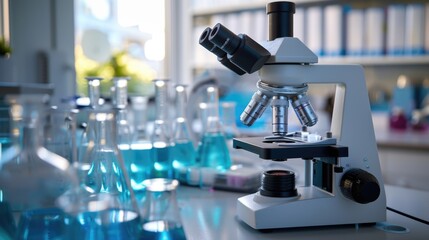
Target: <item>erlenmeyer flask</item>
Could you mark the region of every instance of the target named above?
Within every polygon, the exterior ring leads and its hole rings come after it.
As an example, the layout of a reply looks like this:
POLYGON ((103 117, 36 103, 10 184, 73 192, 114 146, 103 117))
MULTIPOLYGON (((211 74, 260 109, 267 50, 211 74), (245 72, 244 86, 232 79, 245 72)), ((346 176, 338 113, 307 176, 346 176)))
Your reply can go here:
MULTIPOLYGON (((90 113, 92 109, 98 109, 101 107, 99 103, 100 103, 100 82, 104 79, 100 77, 86 77, 88 90, 89 104, 90 108, 82 109, 81 114, 85 116, 84 118, 88 119, 90 113)), ((78 140, 77 146, 78 158, 77 156, 78 161, 82 161, 85 155, 88 148, 89 143, 94 137, 93 131, 94 127, 89 125, 92 123, 88 120, 85 124, 85 128, 78 140)))
POLYGON ((140 219, 134 193, 131 187, 129 178, 121 155, 118 149, 116 141, 116 127, 115 112, 112 110, 92 110, 89 116, 90 126, 94 126, 94 141, 90 142, 89 147, 84 159, 84 163, 89 163, 89 167, 81 170, 87 169, 87 174, 84 180, 84 184, 87 191, 93 194, 107 194, 112 200, 108 202, 108 208, 100 211, 94 210, 87 206, 84 207, 87 211, 79 213, 76 218, 74 228, 83 239, 91 239, 95 236, 105 239, 136 239, 141 230, 140 219))
MULTIPOLYGON (((150 166, 149 162, 150 158, 149 151, 150 147, 142 145, 133 144, 133 136, 132 132, 133 126, 129 122, 130 116, 128 106, 128 97, 127 86, 128 78, 122 77, 117 77, 113 79, 114 83, 112 90, 112 106, 117 113, 117 141, 120 152, 121 151, 126 169, 129 175, 132 187, 136 194, 140 194, 143 189, 142 182, 148 177, 150 166)), ((150 142, 147 143, 151 146, 150 142)))
POLYGON ((179 184, 177 180, 159 178, 151 179, 143 181, 146 189, 146 196, 144 200, 142 217, 143 221, 143 230, 142 239, 173 240, 185 240, 186 238, 182 224, 176 197, 176 189, 179 184))
POLYGON ((207 88, 207 104, 204 116, 206 116, 202 139, 198 150, 201 170, 200 181, 200 186, 203 188, 212 188, 214 183, 215 175, 217 171, 223 171, 229 169, 231 165, 231 160, 224 133, 221 127, 219 117, 219 110, 218 89, 213 86, 207 88))
POLYGON ((187 102, 186 95, 186 85, 177 84, 175 88, 176 96, 176 118, 174 128, 174 144, 173 165, 175 178, 182 182, 187 182, 187 171, 189 167, 195 164, 196 160, 196 153, 193 142, 190 136, 189 128, 188 123, 186 119, 186 106, 187 102))
POLYGON ((131 181, 131 185, 136 194, 136 198, 140 199, 144 193, 142 190, 144 190, 143 181, 148 178, 149 178, 153 164, 151 157, 152 144, 147 132, 146 119, 147 112, 146 109, 147 101, 147 97, 139 96, 131 96, 131 107, 133 114, 133 124, 134 126, 133 139, 131 143, 131 150, 133 153, 134 158, 129 165, 129 169, 131 181))
POLYGON ((172 157, 174 144, 171 138, 171 130, 169 118, 169 109, 170 111, 168 100, 168 80, 162 80, 158 79, 154 80, 155 88, 156 112, 156 119, 154 123, 154 127, 151 139, 152 144, 151 159, 153 160, 153 164, 151 174, 151 178, 173 178, 173 174, 172 157))
POLYGON ((19 142, 7 150, 2 156, 0 163, 0 189, 2 189, 4 201, 9 203, 14 211, 21 211, 17 233, 14 239, 61 239, 64 235, 67 228, 67 217, 62 210, 56 207, 55 201, 61 195, 77 186, 77 176, 71 164, 64 158, 48 150, 42 146, 43 138, 43 125, 41 120, 44 119, 46 96, 42 95, 21 95, 6 97, 11 104, 11 114, 14 119, 19 119, 20 127, 16 128, 19 142))

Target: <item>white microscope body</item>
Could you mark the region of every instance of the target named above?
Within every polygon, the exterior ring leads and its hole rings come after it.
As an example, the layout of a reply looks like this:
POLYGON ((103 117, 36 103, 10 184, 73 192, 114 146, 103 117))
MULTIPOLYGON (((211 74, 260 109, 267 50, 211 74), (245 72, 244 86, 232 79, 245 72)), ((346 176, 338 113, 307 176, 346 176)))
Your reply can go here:
POLYGON ((302 159, 305 163, 305 186, 295 187, 295 177, 293 172, 281 170, 265 171, 262 175, 261 187, 258 192, 238 199, 237 206, 237 217, 255 229, 283 228, 368 223, 386 221, 386 200, 374 132, 363 68, 357 65, 327 65, 317 64, 318 57, 298 39, 293 37, 293 15, 295 11, 295 4, 291 2, 272 2, 267 4, 267 9, 269 28, 269 41, 259 44, 244 34, 236 35, 219 23, 212 28, 206 28, 202 34, 199 41, 202 46, 216 55, 222 64, 239 75, 258 71, 260 79, 257 86, 258 90, 253 96, 240 118, 245 125, 251 126, 271 103, 272 111, 273 136, 265 137, 238 138, 233 141, 234 147, 258 154, 260 158, 277 161, 285 161, 291 159, 302 159), (317 124, 317 117, 306 95, 308 84, 336 84, 336 92, 330 132, 326 136, 314 141, 305 138, 307 133, 305 129, 317 124), (289 104, 293 107, 297 116, 304 128, 302 132, 289 133, 287 128, 289 104))
MULTIPOLYGON (((259 192, 239 198, 237 204, 237 217, 255 229, 282 228, 379 222, 386 220, 386 201, 375 138, 363 68, 357 65, 332 65, 310 64, 318 61, 317 57, 303 44, 296 38, 284 37, 262 45, 270 51, 272 56, 264 66, 258 71, 261 81, 275 86, 311 84, 336 84, 335 100, 331 126, 332 136, 337 139, 337 145, 348 146, 348 157, 340 157, 340 162, 344 169, 342 173, 332 173, 332 191, 328 192, 307 182, 305 186, 297 187, 298 196, 287 198, 262 196, 259 192), (376 200, 366 204, 362 204, 345 197, 341 191, 341 178, 351 169, 362 169, 376 177, 380 188, 380 194, 376 200), (290 64, 298 61, 304 64, 290 64)), ((313 171, 306 170, 306 180, 313 171)))

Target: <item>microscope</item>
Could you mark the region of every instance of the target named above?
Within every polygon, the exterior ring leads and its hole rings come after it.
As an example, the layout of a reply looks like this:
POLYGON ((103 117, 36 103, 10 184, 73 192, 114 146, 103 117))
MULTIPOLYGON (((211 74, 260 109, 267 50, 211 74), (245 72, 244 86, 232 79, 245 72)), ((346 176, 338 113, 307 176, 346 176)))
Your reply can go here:
POLYGON ((263 172, 261 179, 261 186, 258 192, 239 198, 237 204, 237 217, 255 229, 266 229, 371 223, 386 221, 386 199, 376 144, 363 68, 358 65, 328 65, 318 64, 318 57, 298 39, 293 37, 293 17, 296 5, 292 2, 272 2, 267 4, 269 31, 269 40, 260 44, 244 34, 235 34, 219 23, 212 28, 206 28, 201 35, 198 43, 217 56, 219 62, 239 75, 258 71, 259 79, 256 91, 240 118, 245 125, 250 126, 258 119, 270 104, 272 109, 272 136, 239 138, 233 139, 233 147, 254 153, 264 160, 283 161, 295 159, 305 161, 303 186, 295 186, 295 173, 288 170, 271 170, 263 172), (307 132, 309 127, 314 126, 318 119, 307 95, 308 84, 336 84, 335 99, 330 131, 323 136, 307 132), (302 131, 288 132, 288 113, 289 105, 293 108, 302 126, 302 131))

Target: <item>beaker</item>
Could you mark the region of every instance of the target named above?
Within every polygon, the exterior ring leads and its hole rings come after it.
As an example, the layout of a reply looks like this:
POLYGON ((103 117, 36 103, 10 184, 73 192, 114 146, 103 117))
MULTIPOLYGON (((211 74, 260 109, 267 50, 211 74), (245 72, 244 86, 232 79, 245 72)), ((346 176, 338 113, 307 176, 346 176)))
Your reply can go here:
POLYGON ((170 108, 168 100, 168 80, 157 79, 153 81, 155 86, 156 114, 156 118, 154 122, 154 127, 151 138, 152 146, 151 157, 153 164, 151 174, 151 178, 173 178, 173 168, 172 164, 173 150, 174 144, 171 137, 171 130, 169 118, 169 112, 170 108))
POLYGON ((231 161, 229 151, 226 142, 225 135, 221 127, 219 117, 219 110, 218 89, 213 86, 207 88, 207 104, 205 109, 206 113, 202 115, 206 117, 202 137, 199 148, 200 170, 200 187, 205 188, 212 188, 215 180, 216 172, 223 171, 229 169, 231 165, 231 161))
POLYGON ((11 115, 20 127, 15 128, 17 142, 2 155, 0 169, 0 189, 2 189, 3 201, 9 203, 13 211, 21 212, 15 239, 60 239, 64 235, 68 224, 67 217, 62 210, 57 207, 55 202, 58 197, 77 186, 78 182, 74 169, 68 160, 48 150, 42 146, 43 138, 43 118, 45 120, 47 95, 30 94, 6 96, 11 105, 11 115))
POLYGON ((185 233, 182 224, 176 197, 176 189, 179 184, 177 180, 158 178, 145 180, 144 183, 146 190, 146 194, 144 199, 142 216, 143 222, 143 230, 142 239, 182 240, 186 239, 185 233))
POLYGON ((188 122, 186 118, 186 106, 187 102, 186 93, 186 85, 179 84, 175 86, 176 97, 175 101, 176 105, 176 118, 174 128, 174 137, 173 135, 174 143, 173 165, 174 171, 174 177, 181 182, 187 182, 187 173, 188 167, 193 166, 196 162, 196 151, 192 140, 190 134, 189 129, 188 122))

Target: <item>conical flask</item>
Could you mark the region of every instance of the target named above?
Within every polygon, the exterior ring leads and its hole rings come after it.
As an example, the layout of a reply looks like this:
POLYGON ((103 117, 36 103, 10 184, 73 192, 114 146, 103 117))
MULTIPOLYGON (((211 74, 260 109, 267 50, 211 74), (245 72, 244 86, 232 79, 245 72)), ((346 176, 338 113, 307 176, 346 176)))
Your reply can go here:
MULTIPOLYGON (((97 109, 101 108, 100 104, 100 82, 104 79, 100 77, 86 77, 88 90, 89 104, 89 108, 84 109, 80 112, 85 116, 87 120, 89 118, 89 114, 93 109, 97 109)), ((94 126, 88 126, 92 123, 88 120, 85 124, 85 128, 84 130, 78 139, 77 146, 77 154, 78 152, 77 160, 82 161, 88 149, 88 145, 90 141, 94 138, 94 132, 93 134, 94 126)))
POLYGON ((73 167, 68 160, 48 150, 42 146, 43 140, 43 124, 41 120, 45 119, 46 107, 45 105, 47 97, 43 95, 21 95, 19 96, 8 96, 7 98, 11 105, 11 114, 13 118, 18 120, 20 126, 16 128, 19 142, 15 144, 4 153, 0 161, 0 188, 3 192, 3 200, 9 204, 13 210, 21 212, 18 225, 17 232, 13 239, 62 239, 68 226, 69 221, 63 211, 56 207, 56 199, 63 194, 77 186, 77 177, 73 167))
POLYGON ((176 99, 176 116, 174 128, 174 137, 173 135, 174 143, 173 165, 174 171, 174 177, 182 182, 187 182, 187 175, 188 167, 193 166, 196 162, 196 151, 192 140, 190 134, 189 129, 188 122, 186 118, 186 106, 187 102, 186 89, 186 85, 179 84, 175 86, 176 99))
POLYGON ((117 119, 116 123, 117 127, 117 143, 123 157, 126 169, 128 172, 130 179, 132 188, 138 197, 144 193, 140 192, 144 189, 142 182, 149 176, 149 163, 150 157, 149 152, 151 148, 150 141, 145 145, 136 144, 133 140, 133 131, 134 127, 129 120, 132 119, 131 112, 128 107, 128 95, 127 86, 129 78, 125 77, 116 77, 113 79, 114 85, 112 88, 112 106, 115 110, 117 114, 117 119))
POLYGON ((213 86, 207 87, 207 104, 203 116, 206 116, 203 133, 198 152, 200 163, 200 187, 205 188, 213 188, 216 172, 223 171, 229 169, 231 165, 231 160, 229 151, 227 145, 226 138, 221 126, 219 116, 219 110, 218 89, 213 86))
POLYGON ((153 81, 155 85, 156 114, 156 119, 154 123, 154 127, 153 132, 151 138, 152 145, 151 158, 153 162, 151 173, 151 178, 173 178, 173 168, 172 164, 173 152, 174 143, 172 141, 171 134, 171 130, 169 118, 169 111, 170 109, 168 101, 168 80, 157 79, 153 81))
POLYGON ((81 239, 138 239, 140 232, 140 219, 134 193, 131 187, 129 178, 123 160, 116 143, 116 126, 115 111, 111 110, 99 110, 95 109, 90 112, 89 116, 90 126, 94 126, 94 140, 90 141, 89 146, 81 165, 81 178, 85 191, 80 191, 80 194, 87 194, 82 198, 90 200, 81 209, 80 213, 75 213, 74 230, 81 239), (93 200, 104 205, 100 209, 98 204, 90 204, 93 200), (102 195, 106 195, 108 200, 103 200, 102 195))

